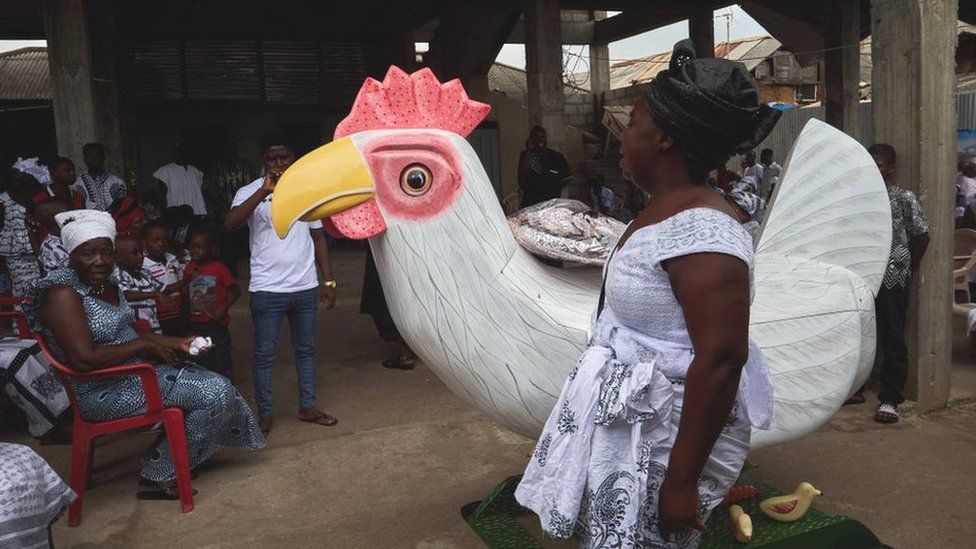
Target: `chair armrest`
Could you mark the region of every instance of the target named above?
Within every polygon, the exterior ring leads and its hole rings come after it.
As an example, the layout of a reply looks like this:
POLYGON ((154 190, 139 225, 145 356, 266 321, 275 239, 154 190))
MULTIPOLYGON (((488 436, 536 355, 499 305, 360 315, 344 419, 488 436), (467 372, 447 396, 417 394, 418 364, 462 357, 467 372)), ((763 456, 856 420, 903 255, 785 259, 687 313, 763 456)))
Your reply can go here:
POLYGON ((163 408, 162 398, 155 367, 148 363, 138 363, 129 365, 117 366, 81 373, 75 373, 70 376, 79 381, 85 381, 116 378, 128 375, 136 375, 140 378, 146 402, 147 413, 161 412, 163 408))
POLYGON ((0 318, 12 318, 22 338, 30 338, 32 333, 29 328, 29 324, 25 315, 19 311, 0 311, 0 318))
POLYGON ((31 298, 25 297, 16 297, 4 295, 0 295, 0 307, 7 307, 16 305, 25 302, 31 301, 31 298))

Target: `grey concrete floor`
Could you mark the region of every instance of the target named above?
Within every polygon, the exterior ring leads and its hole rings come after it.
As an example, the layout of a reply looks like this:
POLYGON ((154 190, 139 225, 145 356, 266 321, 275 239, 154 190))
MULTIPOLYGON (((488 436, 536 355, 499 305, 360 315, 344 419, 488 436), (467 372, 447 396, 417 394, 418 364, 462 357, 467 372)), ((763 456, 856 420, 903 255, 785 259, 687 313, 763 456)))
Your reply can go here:
MULTIPOLYGON (((363 257, 361 252, 336 252, 334 262, 342 286, 336 310, 320 315, 318 358, 318 394, 321 407, 340 418, 334 429, 302 423, 295 419, 297 392, 287 333, 283 334, 275 381, 276 425, 267 450, 254 454, 220 454, 202 467, 193 485, 199 490, 194 513, 181 516, 177 502, 136 501, 138 461, 153 436, 132 434, 108 438, 96 450, 95 486, 86 494, 83 523, 70 529, 62 519, 53 529, 58 548, 238 548, 289 547, 446 549, 484 546, 459 517, 460 505, 483 498, 499 481, 522 470, 534 444, 499 427, 457 398, 421 363, 415 371, 390 371, 379 362, 396 350, 378 340, 370 318, 357 314, 363 257)), ((785 490, 806 479, 825 492, 816 505, 825 512, 846 514, 861 520, 885 542, 898 548, 973 547, 976 533, 976 407, 964 404, 922 418, 909 414, 901 424, 886 427, 871 421, 873 405, 844 408, 825 428, 799 441, 754 451, 751 459, 760 467, 752 473, 764 481, 785 490)), ((246 298, 233 309, 234 360, 242 393, 251 395, 249 372, 250 337, 246 298)), ((23 434, 13 434, 13 441, 32 445, 64 478, 68 478, 69 447, 40 446, 23 434)), ((976 360, 959 363, 960 383, 955 395, 963 399, 976 393, 976 360)))

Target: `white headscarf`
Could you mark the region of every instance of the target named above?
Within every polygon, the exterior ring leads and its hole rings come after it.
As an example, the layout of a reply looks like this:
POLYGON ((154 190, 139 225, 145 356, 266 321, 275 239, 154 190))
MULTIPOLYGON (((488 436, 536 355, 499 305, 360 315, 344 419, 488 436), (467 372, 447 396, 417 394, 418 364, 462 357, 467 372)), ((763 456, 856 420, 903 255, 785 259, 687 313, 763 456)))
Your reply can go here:
POLYGON ((55 220, 61 228, 61 242, 69 254, 80 245, 97 238, 108 238, 114 243, 116 235, 116 226, 115 221, 109 213, 96 210, 74 210, 55 214, 55 220))
POLYGON ((26 158, 28 159, 20 158, 12 165, 12 168, 23 173, 30 175, 40 183, 46 185, 51 183, 49 168, 39 163, 38 157, 26 158))

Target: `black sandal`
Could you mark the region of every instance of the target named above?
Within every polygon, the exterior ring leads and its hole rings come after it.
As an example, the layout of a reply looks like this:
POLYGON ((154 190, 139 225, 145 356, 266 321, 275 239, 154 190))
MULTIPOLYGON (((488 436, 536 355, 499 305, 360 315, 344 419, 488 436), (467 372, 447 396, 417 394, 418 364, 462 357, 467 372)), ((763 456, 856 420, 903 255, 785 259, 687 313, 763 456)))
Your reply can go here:
MULTIPOLYGON (((140 491, 136 493, 136 499, 140 500, 155 501, 169 501, 180 500, 177 483, 166 486, 158 485, 156 490, 150 490, 140 491)), ((198 493, 196 489, 193 489, 191 494, 195 496, 198 493)))
POLYGON ((849 398, 842 404, 845 406, 862 404, 866 402, 865 396, 861 393, 856 393, 849 398))

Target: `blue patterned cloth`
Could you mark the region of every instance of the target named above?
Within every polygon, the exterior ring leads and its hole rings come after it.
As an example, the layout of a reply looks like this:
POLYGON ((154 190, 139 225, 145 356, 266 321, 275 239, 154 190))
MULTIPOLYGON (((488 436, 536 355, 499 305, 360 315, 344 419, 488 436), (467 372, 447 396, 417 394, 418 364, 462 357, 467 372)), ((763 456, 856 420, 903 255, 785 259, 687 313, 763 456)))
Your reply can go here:
MULTIPOLYGON (((155 363, 151 357, 141 357, 129 362, 154 362, 164 405, 183 409, 185 416, 185 428, 191 468, 196 467, 223 447, 254 451, 264 448, 266 444, 253 413, 239 392, 229 380, 187 361, 178 367, 155 363)), ((131 326, 135 315, 119 289, 119 305, 114 305, 90 295, 90 288, 81 282, 72 269, 59 269, 48 273, 37 280, 33 304, 27 312, 36 330, 42 335, 57 358, 63 360, 64 354, 50 330, 39 323, 39 314, 47 291, 57 285, 70 286, 80 295, 95 346, 126 343, 138 336, 131 326)), ((71 383, 82 415, 88 421, 102 421, 137 415, 145 411, 145 401, 139 378, 135 375, 113 379, 71 383)), ((143 459, 142 476, 151 481, 160 482, 175 479, 175 472, 167 441, 161 437, 143 459)))

